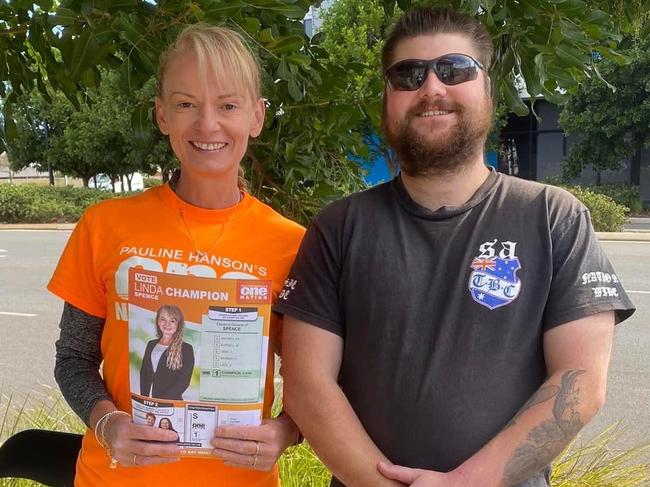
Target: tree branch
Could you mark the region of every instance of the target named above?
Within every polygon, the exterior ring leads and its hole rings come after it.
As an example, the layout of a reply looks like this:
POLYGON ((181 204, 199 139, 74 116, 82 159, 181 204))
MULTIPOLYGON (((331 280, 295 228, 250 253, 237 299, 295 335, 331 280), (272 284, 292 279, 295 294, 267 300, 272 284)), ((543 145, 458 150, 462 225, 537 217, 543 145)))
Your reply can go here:
POLYGON ((18 27, 10 28, 8 29, 0 30, 0 36, 8 36, 13 34, 22 33, 26 33, 30 30, 28 26, 20 26, 18 27))

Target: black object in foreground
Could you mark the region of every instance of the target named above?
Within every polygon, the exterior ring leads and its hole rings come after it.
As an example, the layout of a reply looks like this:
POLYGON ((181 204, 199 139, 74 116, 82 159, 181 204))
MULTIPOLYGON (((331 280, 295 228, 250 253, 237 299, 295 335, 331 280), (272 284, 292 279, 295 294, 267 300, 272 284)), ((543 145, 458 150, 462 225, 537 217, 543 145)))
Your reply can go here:
POLYGON ((74 486, 75 468, 78 454, 81 447, 82 435, 71 433, 32 429, 20 432, 7 439, 0 447, 0 478, 13 477, 33 480, 49 486, 58 487, 74 486))

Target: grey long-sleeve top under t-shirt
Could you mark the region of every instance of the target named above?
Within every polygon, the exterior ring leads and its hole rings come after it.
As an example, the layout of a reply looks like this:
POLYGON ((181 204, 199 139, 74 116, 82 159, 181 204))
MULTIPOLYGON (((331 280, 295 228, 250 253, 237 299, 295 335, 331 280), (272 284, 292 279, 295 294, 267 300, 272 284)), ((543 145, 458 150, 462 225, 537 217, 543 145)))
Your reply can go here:
POLYGON ((93 407, 101 400, 113 400, 108 392, 99 371, 103 359, 100 345, 105 319, 87 313, 66 302, 62 314, 60 324, 60 336, 56 344, 55 378, 65 399, 76 414, 87 424, 93 407))

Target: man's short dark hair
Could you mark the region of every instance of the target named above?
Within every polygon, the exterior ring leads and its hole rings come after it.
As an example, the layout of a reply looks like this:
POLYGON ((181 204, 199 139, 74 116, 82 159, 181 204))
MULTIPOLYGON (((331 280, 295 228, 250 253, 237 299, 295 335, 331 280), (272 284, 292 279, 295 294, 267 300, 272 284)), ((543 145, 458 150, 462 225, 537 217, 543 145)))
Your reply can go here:
POLYGON ((405 13, 392 28, 382 50, 382 71, 386 70, 393 62, 393 54, 398 44, 406 39, 424 35, 443 33, 455 33, 467 35, 473 43, 478 53, 478 60, 489 70, 493 54, 493 47, 490 35, 484 25, 475 18, 469 15, 445 8, 417 8, 405 13))

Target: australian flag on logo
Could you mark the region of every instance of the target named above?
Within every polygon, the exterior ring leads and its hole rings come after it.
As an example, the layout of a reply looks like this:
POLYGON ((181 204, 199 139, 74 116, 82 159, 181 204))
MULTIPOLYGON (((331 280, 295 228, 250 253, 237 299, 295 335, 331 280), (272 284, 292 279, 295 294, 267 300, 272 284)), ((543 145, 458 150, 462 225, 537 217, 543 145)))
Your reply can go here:
POLYGON ((516 299, 520 291, 521 286, 521 282, 516 275, 521 266, 518 258, 506 259, 496 257, 488 259, 475 258, 471 265, 473 271, 470 276, 469 281, 469 289, 474 300, 480 304, 492 310, 509 304, 516 299))

